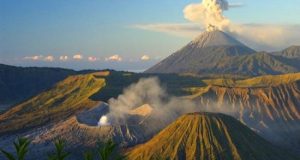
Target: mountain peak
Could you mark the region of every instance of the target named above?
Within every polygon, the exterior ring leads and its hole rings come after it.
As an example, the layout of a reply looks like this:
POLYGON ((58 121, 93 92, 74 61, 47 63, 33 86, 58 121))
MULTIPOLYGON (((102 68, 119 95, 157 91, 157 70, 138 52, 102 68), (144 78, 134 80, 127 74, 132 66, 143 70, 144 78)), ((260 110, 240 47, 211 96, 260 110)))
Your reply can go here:
POLYGON ((202 48, 216 46, 246 46, 234 38, 226 33, 222 31, 215 29, 216 30, 207 31, 203 33, 192 41, 191 44, 197 45, 197 47, 202 48))
POLYGON ((297 158, 274 146, 259 136, 250 129, 237 120, 229 116, 223 114, 209 113, 189 113, 191 114, 183 115, 147 142, 134 148, 127 153, 128 159, 136 160, 141 159, 149 160, 152 159, 236 159, 234 160, 243 159, 271 159, 275 160, 286 159, 295 159, 297 158))

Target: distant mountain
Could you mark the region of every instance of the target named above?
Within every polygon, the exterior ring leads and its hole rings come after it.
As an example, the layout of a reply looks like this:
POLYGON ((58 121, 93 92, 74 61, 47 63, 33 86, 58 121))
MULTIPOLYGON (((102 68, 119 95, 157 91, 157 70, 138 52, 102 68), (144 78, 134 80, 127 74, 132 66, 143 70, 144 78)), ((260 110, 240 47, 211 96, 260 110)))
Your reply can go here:
POLYGON ((18 67, 0 64, 0 105, 18 103, 45 90, 51 87, 56 83, 66 78, 67 76, 75 74, 76 72, 72 70, 57 68, 49 68, 27 67, 18 67))
POLYGON ((280 52, 275 52, 273 53, 274 55, 281 56, 289 58, 300 58, 300 46, 292 46, 288 48, 287 48, 280 52))
POLYGON ((297 67, 296 64, 292 65, 287 59, 275 56, 272 55, 264 52, 260 53, 257 53, 249 55, 243 56, 227 57, 217 63, 214 67, 210 69, 209 68, 203 73, 208 73, 221 74, 225 73, 230 74, 234 74, 241 75, 250 76, 269 75, 267 74, 276 75, 286 73, 295 73, 300 71, 300 67, 297 67))
POLYGON ((199 73, 208 68, 212 68, 220 61, 224 58, 233 56, 242 55, 248 55, 256 52, 250 48, 239 42, 225 33, 220 31, 213 31, 211 32, 205 32, 181 49, 168 57, 156 65, 146 71, 146 73, 199 73))
POLYGON ((203 108, 212 111, 230 114, 254 130, 260 135, 273 143, 298 152, 300 151, 300 75, 299 73, 297 74, 292 74, 272 76, 266 76, 258 77, 242 80, 219 79, 211 80, 204 80, 208 86, 196 89, 194 93, 190 98, 199 102, 203 108))
MULTIPOLYGON (((252 76, 270 74, 277 74, 297 72, 300 71, 300 67, 294 63, 291 64, 288 58, 292 56, 285 57, 281 57, 266 53, 258 53, 235 39, 229 35, 221 31, 216 30, 209 32, 205 32, 197 38, 181 49, 160 62, 144 72, 147 73, 181 73, 206 74, 234 74, 252 76)), ((294 48, 283 53, 290 55, 298 50, 294 48)))
POLYGON ((187 159, 212 160, 216 159, 249 160, 263 160, 267 159, 272 160, 280 160, 284 159, 289 160, 296 160, 297 158, 282 150, 274 146, 259 136, 249 128, 233 118, 222 114, 204 113, 192 113, 180 117, 174 122, 159 133, 145 144, 142 144, 135 147, 127 153, 128 159, 135 160, 166 159, 177 159, 182 160, 187 159))

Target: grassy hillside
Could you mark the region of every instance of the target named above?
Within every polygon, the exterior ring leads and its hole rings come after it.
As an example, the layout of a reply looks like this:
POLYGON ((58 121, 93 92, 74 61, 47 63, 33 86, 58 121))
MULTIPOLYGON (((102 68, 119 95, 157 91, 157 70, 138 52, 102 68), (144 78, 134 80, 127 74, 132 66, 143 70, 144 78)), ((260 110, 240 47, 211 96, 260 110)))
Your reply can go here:
POLYGON ((262 160, 266 159, 279 160, 298 159, 285 152, 275 147, 248 128, 233 118, 222 114, 200 113, 195 113, 193 114, 189 114, 182 116, 146 143, 135 147, 127 153, 128 159, 135 160, 166 159, 166 158, 175 159, 185 159, 190 160, 194 159, 207 160, 223 159, 240 160, 262 160))
POLYGON ((22 101, 43 91, 52 87, 56 83, 66 78, 67 76, 75 74, 76 72, 72 70, 56 68, 48 68, 26 67, 18 67, 0 64, 0 106, 6 104, 17 103, 22 101))
POLYGON ((82 75, 71 76, 60 82, 55 85, 54 87, 47 91, 43 92, 36 96, 14 107, 0 116, 0 133, 19 130, 33 127, 41 125, 47 122, 53 122, 61 120, 66 118, 83 109, 95 106, 98 102, 90 99, 90 97, 101 89, 105 86, 105 79, 102 77, 108 75, 104 71, 99 73, 94 73, 90 74, 82 75))
POLYGON ((300 73, 295 73, 293 74, 273 75, 269 75, 256 77, 252 78, 244 79, 229 79, 231 78, 224 79, 220 78, 214 79, 210 79, 204 80, 202 81, 208 85, 222 86, 231 87, 245 87, 243 88, 250 87, 261 87, 274 86, 282 84, 285 84, 297 81, 298 80, 300 80, 300 73))
POLYGON ((92 99, 97 100, 106 101, 114 96, 115 98, 123 92, 123 89, 134 83, 138 82, 140 78, 155 77, 157 77, 160 81, 163 86, 168 92, 169 94, 176 95, 180 95, 189 94, 183 89, 187 88, 204 86, 206 84, 201 81, 201 78, 189 75, 166 74, 145 74, 126 72, 122 72, 110 71, 110 75, 106 77, 105 76, 106 81, 106 85, 101 92, 99 92, 92 97, 92 99))

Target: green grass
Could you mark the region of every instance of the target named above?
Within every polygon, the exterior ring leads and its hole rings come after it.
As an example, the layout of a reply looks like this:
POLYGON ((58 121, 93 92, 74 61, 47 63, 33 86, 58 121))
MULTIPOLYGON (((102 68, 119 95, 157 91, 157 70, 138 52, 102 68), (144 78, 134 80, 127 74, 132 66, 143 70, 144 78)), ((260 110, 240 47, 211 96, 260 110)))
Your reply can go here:
POLYGON ((227 87, 260 87, 275 86, 277 85, 289 83, 300 80, 300 73, 296 73, 292 74, 293 73, 289 74, 277 75, 273 75, 261 76, 252 78, 244 79, 233 79, 229 78, 225 79, 220 78, 214 79, 210 79, 204 80, 202 81, 208 85, 222 86, 227 87))
POLYGON ((87 74, 85 75, 81 75, 71 76, 60 82, 56 84, 53 88, 38 95, 14 107, 0 116, 0 134, 5 132, 14 131, 22 129, 26 129, 44 124, 48 122, 53 122, 63 120, 67 118, 77 112, 83 109, 87 109, 90 107, 94 107, 98 102, 90 99, 91 96, 100 90, 105 86, 105 78, 98 78, 93 74, 87 74))

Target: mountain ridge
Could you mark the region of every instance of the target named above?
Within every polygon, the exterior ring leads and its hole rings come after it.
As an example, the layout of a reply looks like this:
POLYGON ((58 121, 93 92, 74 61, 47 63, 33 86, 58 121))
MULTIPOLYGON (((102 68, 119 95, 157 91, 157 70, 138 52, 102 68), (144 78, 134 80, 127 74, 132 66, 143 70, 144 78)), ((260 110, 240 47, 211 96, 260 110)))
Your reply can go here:
POLYGON ((105 79, 100 77, 106 75, 106 72, 97 72, 95 73, 80 75, 71 76, 57 83, 55 86, 48 90, 37 95, 36 96, 13 107, 9 110, 0 115, 0 134, 15 131, 36 127, 49 122, 57 122, 67 118, 71 115, 79 111, 88 108, 93 107, 101 102, 95 101, 89 98, 105 86, 105 79))
POLYGON ((201 35, 197 37, 191 42, 190 43, 195 45, 200 48, 210 47, 215 46, 242 46, 246 47, 245 45, 233 38, 226 33, 218 30, 213 30, 215 31, 207 31, 202 34, 201 35))
POLYGON ((297 152, 300 150, 300 141, 299 137, 300 131, 300 85, 299 74, 296 74, 295 77, 289 77, 289 75, 283 76, 275 76, 273 80, 266 77, 253 79, 236 81, 236 83, 229 81, 231 80, 224 81, 220 80, 207 82, 208 86, 198 88, 190 98, 197 101, 206 110, 212 110, 216 112, 227 113, 234 117, 256 131, 261 136, 273 143, 297 152), (277 79, 281 77, 290 78, 290 80, 282 81, 277 79), (259 80, 263 80, 264 85, 258 84, 259 80))
POLYGON ((150 140, 143 144, 137 146, 127 152, 128 159, 139 160, 162 159, 166 158, 173 159, 198 159, 202 160, 209 159, 230 159, 237 160, 244 159, 251 160, 270 159, 274 160, 287 159, 297 159, 297 158, 284 151, 277 148, 259 136, 250 129, 231 117, 223 114, 209 113, 190 113, 180 117, 174 122, 164 129, 150 140))
POLYGON ((210 74, 233 74, 247 76, 254 76, 270 74, 276 75, 277 74, 300 72, 300 65, 291 58, 300 55, 300 50, 295 47, 290 47, 285 51, 274 54, 276 53, 257 52, 232 37, 226 33, 216 30, 217 31, 205 32, 203 33, 191 42, 176 52, 172 54, 155 65, 146 70, 145 73, 166 73, 189 74, 207 75, 210 74))

